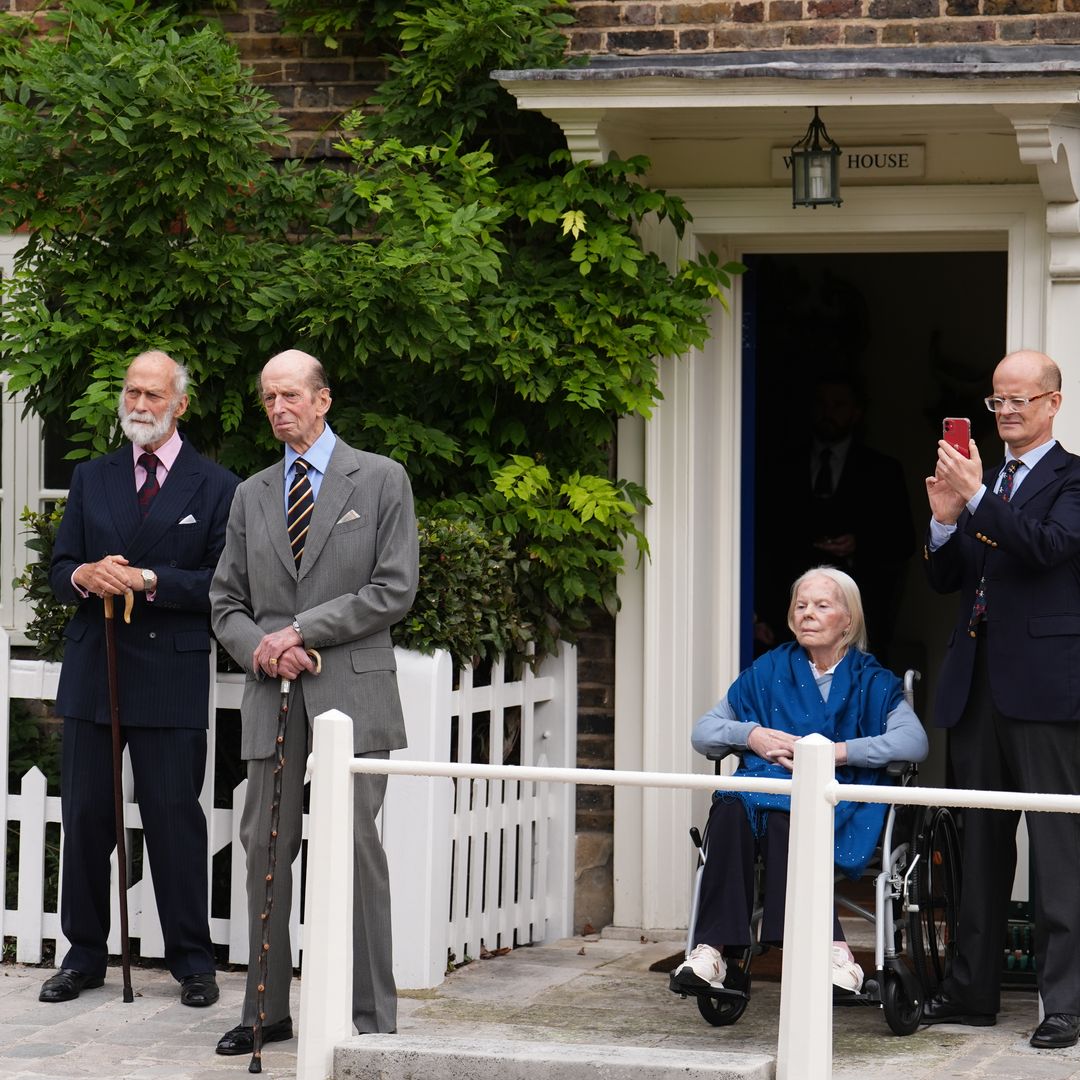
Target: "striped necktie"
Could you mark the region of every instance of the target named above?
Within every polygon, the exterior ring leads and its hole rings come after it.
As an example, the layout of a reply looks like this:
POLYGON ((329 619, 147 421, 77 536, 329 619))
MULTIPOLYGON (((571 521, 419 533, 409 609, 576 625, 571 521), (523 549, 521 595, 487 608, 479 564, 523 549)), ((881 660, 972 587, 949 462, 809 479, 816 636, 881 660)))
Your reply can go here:
MULTIPOLYGON (((972 610, 969 620, 968 631, 970 636, 975 637, 977 633, 978 624, 984 619, 987 607, 987 582, 983 574, 977 586, 972 610)), ((1011 498, 1016 473, 1022 463, 1019 459, 1013 459, 1006 464, 999 488, 996 494, 1003 501, 1008 503, 1011 498)))
POLYGON ((141 517, 145 518, 150 509, 150 505, 160 489, 157 476, 157 467, 160 461, 153 453, 143 453, 138 460, 138 464, 144 468, 146 472, 145 480, 137 492, 137 496, 141 517))
POLYGON ((290 544, 296 566, 299 570, 314 503, 314 497, 308 473, 309 465, 304 459, 298 458, 295 463, 293 484, 288 493, 287 526, 290 544))

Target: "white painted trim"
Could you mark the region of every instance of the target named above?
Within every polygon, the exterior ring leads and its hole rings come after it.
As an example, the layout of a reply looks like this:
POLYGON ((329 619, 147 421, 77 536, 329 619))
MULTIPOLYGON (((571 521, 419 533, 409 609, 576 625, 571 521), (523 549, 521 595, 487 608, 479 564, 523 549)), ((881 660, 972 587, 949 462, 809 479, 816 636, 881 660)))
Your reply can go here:
POLYGON ((606 80, 594 79, 541 80, 501 79, 500 84, 518 100, 518 108, 540 110, 606 110, 726 108, 775 108, 817 106, 885 106, 900 107, 986 105, 1065 105, 1080 102, 1076 76, 1068 75, 1055 79, 1045 77, 1029 79, 860 79, 696 78, 642 77, 606 80))
MULTIPOLYGON (((34 414, 22 419, 24 395, 12 398, 7 395, 7 374, 0 374, 0 413, 2 417, 2 435, 0 439, 0 626, 8 630, 22 631, 32 614, 30 605, 15 589, 13 581, 30 559, 24 528, 19 520, 24 505, 40 508, 41 448, 41 422, 34 414)), ((15 256, 27 243, 27 235, 1 235, 0 240, 0 277, 7 281, 13 273, 15 256)), ((17 633, 16 644, 26 644, 26 639, 17 633)))

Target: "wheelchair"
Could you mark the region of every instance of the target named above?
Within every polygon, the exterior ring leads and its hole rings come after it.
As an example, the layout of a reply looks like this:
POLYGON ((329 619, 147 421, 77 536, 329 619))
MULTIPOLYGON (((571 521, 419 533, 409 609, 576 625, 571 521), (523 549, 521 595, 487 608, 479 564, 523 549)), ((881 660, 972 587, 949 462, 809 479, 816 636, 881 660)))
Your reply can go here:
MULTIPOLYGON (((891 1032, 901 1036, 912 1034, 922 1022, 923 1004, 937 989, 950 971, 956 945, 956 924, 961 883, 959 838, 954 817, 949 808, 889 805, 877 854, 864 875, 873 874, 874 910, 838 894, 836 906, 873 924, 875 933, 874 971, 866 974, 862 988, 857 993, 834 986, 834 1006, 859 1005, 881 1007, 891 1032)), ((718 1028, 736 1023, 745 1012, 752 994, 752 960, 772 947, 759 941, 762 907, 760 858, 756 870, 758 880, 750 946, 723 949, 728 966, 723 988, 685 986, 677 981, 672 971, 668 988, 682 997, 694 996, 702 1018, 718 1028)), ((707 855, 707 840, 695 826, 689 832, 699 855, 685 953, 687 959, 694 946, 702 872, 707 855)), ((914 763, 890 763, 886 771, 901 786, 913 785, 918 773, 914 763)), ((918 672, 908 671, 904 679, 904 696, 911 705, 918 672)))

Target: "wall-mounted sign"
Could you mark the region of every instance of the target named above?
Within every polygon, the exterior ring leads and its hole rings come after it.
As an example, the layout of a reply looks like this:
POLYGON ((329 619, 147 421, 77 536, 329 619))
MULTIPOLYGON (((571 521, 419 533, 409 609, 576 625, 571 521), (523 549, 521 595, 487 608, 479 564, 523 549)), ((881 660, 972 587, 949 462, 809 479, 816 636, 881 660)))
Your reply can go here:
MULTIPOLYGON (((843 148, 839 158, 841 182, 856 183, 861 179, 893 179, 898 180, 923 177, 925 169, 925 148, 921 146, 869 146, 843 148)), ((791 148, 773 148, 771 163, 771 178, 778 180, 790 180, 791 148)))

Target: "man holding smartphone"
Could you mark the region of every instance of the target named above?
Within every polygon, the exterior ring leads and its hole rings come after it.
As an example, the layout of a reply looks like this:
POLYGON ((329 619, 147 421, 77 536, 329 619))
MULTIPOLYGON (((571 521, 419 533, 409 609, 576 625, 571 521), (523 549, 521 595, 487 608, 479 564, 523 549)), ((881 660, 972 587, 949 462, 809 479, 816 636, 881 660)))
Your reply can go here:
MULTIPOLYGON (((925 480, 932 516, 924 557, 930 585, 941 593, 960 591, 958 617, 942 667, 935 701, 935 724, 950 730, 949 747, 956 784, 964 788, 1027 792, 1080 793, 1080 501, 1080 461, 1053 438, 1053 423, 1062 403, 1060 369, 1047 355, 1026 349, 1006 356, 995 369, 992 395, 985 398, 1006 448, 1005 460, 984 468, 974 441, 967 458, 945 439, 939 441, 935 474, 925 480)), ((1000 984, 1019 812, 964 810, 963 873, 956 959, 939 993, 925 1003, 925 1022, 994 1025, 1000 1005, 1000 984)), ((1046 1016, 1029 1041, 1036 1049, 1074 1046, 1080 1027, 1080 815, 1039 813, 1027 816, 1034 874, 1036 972, 1046 1016)))

